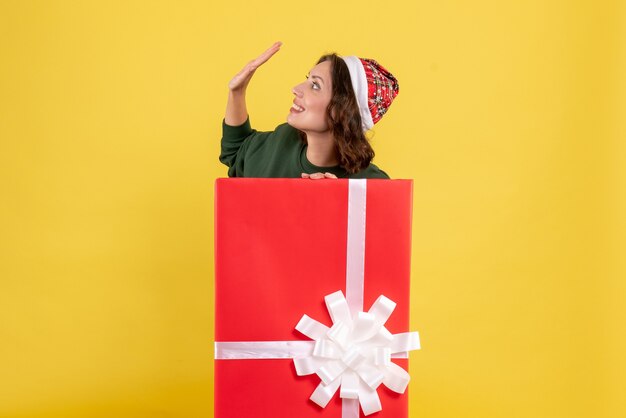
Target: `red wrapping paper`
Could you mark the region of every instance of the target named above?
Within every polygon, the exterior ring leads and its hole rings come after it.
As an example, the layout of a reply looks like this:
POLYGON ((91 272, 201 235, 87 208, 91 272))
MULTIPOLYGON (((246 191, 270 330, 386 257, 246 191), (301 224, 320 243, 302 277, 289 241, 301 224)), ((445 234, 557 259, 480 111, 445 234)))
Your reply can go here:
MULTIPOLYGON (((215 342, 310 340, 294 328, 304 313, 327 325, 332 325, 323 297, 346 287, 346 247, 349 180, 271 179, 217 179, 215 197, 215 342)), ((385 326, 393 334, 409 331, 410 241, 411 234, 412 180, 367 180, 364 292, 364 311, 368 310, 379 295, 383 294, 398 304, 385 326)), ((215 418, 265 417, 280 418, 311 417, 340 418, 342 405, 338 391, 325 409, 308 400, 321 380, 315 375, 297 377, 292 359, 244 359, 240 360, 215 360, 215 418)), ((383 409, 369 417, 388 418, 408 417, 408 393, 399 395, 381 385, 378 390, 383 409)), ((408 359, 393 359, 395 363, 407 369, 408 359)))

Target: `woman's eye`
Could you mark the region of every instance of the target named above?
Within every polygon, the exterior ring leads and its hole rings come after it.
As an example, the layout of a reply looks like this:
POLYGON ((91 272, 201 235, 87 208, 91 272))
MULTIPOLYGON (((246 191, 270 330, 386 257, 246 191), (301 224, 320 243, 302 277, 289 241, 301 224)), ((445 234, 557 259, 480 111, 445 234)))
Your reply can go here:
MULTIPOLYGON (((314 90, 318 90, 320 89, 320 85, 317 82, 313 81, 311 82, 311 86, 314 90)), ((310 75, 308 74, 305 76, 307 80, 310 78, 310 75)))

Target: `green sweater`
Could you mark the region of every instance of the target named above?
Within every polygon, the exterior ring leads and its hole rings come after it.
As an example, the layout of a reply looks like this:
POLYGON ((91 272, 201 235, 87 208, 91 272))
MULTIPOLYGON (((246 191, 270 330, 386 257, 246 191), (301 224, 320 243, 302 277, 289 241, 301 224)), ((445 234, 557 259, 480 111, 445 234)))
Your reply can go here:
POLYGON ((322 167, 311 164, 306 157, 307 146, 300 138, 297 130, 286 123, 279 125, 273 132, 258 132, 252 129, 248 118, 244 124, 237 126, 231 126, 223 122, 223 136, 221 142, 221 150, 220 161, 229 167, 228 172, 229 177, 286 178, 300 178, 302 173, 330 172, 340 178, 376 178, 389 179, 388 175, 372 163, 365 169, 350 175, 340 166, 322 167))

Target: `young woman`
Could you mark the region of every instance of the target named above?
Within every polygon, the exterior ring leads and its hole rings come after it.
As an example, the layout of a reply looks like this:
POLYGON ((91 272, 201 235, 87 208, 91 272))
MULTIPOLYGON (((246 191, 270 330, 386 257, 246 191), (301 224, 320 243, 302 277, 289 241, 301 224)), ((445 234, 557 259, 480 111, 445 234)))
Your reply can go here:
POLYGON ((277 42, 257 58, 246 65, 229 83, 229 94, 223 128, 220 161, 229 167, 228 173, 229 177, 277 177, 288 178, 299 177, 315 179, 326 178, 390 178, 387 174, 372 163, 374 152, 364 135, 383 115, 399 91, 397 79, 375 61, 353 57, 340 57, 335 54, 324 55, 310 71, 306 80, 293 88, 294 100, 285 124, 280 125, 272 132, 257 132, 251 128, 245 100, 246 89, 256 69, 270 59, 280 48, 282 44, 277 42))

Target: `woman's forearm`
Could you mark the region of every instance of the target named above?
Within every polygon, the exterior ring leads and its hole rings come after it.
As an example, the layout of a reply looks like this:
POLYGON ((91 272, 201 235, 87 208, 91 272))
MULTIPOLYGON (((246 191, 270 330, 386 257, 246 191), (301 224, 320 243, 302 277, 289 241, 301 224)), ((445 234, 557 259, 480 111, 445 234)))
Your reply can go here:
POLYGON ((248 119, 248 115, 245 97, 245 89, 236 91, 230 90, 229 92, 225 115, 225 124, 232 126, 238 126, 243 124, 248 119))

